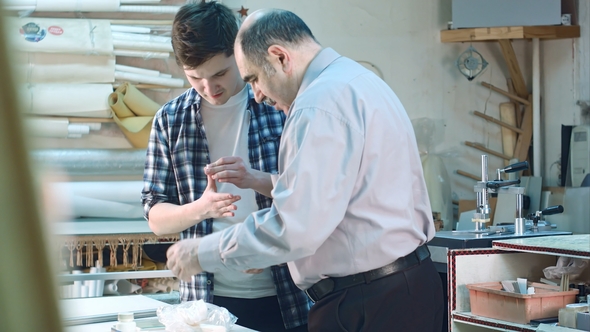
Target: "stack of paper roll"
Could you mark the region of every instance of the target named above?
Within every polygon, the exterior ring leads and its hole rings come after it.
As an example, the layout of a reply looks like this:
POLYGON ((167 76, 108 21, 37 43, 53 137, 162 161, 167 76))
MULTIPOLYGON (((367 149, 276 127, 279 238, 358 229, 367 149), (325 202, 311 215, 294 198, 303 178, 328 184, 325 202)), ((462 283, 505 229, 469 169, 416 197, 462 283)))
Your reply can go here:
MULTIPOLYGON (((105 280, 85 280, 83 281, 75 281, 70 284, 60 286, 60 297, 65 299, 66 298, 77 298, 96 297, 100 297, 104 295, 105 280)), ((102 273, 106 272, 106 269, 97 265, 97 267, 91 267, 89 273, 102 273)), ((83 272, 79 270, 74 270, 71 274, 82 274, 83 272)))
POLYGON ((125 83, 120 86, 112 93, 108 96, 108 103, 113 111, 113 118, 134 148, 147 148, 153 118, 160 106, 134 87, 133 84, 125 83))
POLYGON ((79 138, 86 134, 89 134, 91 130, 100 130, 102 124, 98 123, 70 123, 67 118, 47 117, 27 117, 25 120, 25 124, 29 134, 32 136, 40 137, 61 138, 79 138))
POLYGON ((148 27, 138 26, 111 25, 113 43, 114 55, 147 58, 168 58, 173 50, 170 37, 162 36, 151 34, 152 30, 148 27))
POLYGON ((163 87, 180 88, 184 87, 184 80, 182 79, 172 78, 170 74, 164 74, 159 72, 159 71, 123 65, 115 65, 115 77, 118 81, 122 81, 131 83, 148 84, 163 86, 163 87))

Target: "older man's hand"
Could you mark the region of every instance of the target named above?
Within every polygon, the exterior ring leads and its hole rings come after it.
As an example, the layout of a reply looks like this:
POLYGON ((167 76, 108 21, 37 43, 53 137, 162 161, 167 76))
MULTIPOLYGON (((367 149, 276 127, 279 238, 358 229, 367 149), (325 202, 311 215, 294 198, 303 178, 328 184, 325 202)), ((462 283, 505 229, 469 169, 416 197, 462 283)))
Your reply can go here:
POLYGON ((178 242, 171 246, 167 251, 167 267, 172 271, 175 276, 184 281, 190 282, 193 275, 204 272, 199 263, 198 254, 198 248, 201 240, 199 237, 194 239, 185 239, 178 242))

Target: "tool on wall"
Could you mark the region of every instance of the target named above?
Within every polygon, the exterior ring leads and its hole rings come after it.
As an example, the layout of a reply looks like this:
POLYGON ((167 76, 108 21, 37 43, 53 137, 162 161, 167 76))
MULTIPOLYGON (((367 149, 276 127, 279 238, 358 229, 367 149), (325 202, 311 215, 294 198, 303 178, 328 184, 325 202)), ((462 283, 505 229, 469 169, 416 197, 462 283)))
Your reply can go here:
POLYGON ((461 53, 455 62, 455 64, 463 76, 464 75, 470 82, 477 76, 482 73, 488 64, 481 54, 477 51, 471 45, 462 53, 461 53))

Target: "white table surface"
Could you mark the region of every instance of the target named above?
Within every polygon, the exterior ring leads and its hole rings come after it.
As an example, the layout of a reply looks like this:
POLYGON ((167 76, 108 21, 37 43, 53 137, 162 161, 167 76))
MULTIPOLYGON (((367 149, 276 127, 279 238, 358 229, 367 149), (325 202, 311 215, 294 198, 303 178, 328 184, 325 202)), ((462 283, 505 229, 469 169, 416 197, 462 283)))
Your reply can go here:
MULTIPOLYGON (((95 316, 102 316, 107 317, 112 315, 113 319, 110 321, 88 324, 69 326, 64 327, 64 332, 111 332, 111 327, 115 325, 117 321, 116 317, 119 312, 139 312, 153 310, 163 306, 170 306, 170 304, 142 295, 131 295, 127 296, 110 296, 90 298, 65 299, 59 301, 63 320, 71 320, 82 319, 95 316)), ((231 332, 253 332, 254 330, 235 325, 231 332)), ((142 319, 140 318, 135 321, 149 320, 154 318, 148 318, 142 319)), ((150 330, 150 332, 166 331, 165 330, 150 330)))

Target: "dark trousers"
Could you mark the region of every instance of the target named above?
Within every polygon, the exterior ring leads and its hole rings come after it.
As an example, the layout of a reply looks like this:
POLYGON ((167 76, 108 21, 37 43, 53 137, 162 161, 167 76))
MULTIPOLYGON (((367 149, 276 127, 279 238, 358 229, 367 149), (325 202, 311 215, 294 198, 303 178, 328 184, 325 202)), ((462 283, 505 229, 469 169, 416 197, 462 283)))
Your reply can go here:
POLYGON ((374 281, 368 284, 363 284, 340 290, 326 296, 313 305, 309 314, 308 323, 310 332, 338 331, 357 332, 438 332, 442 331, 442 325, 444 312, 442 286, 440 278, 430 258, 427 258, 418 265, 374 281))
POLYGON ((275 296, 252 299, 246 299, 214 296, 213 304, 226 308, 226 309, 238 318, 236 324, 258 331, 265 332, 285 331, 292 332, 307 332, 307 325, 301 326, 291 329, 286 330, 283 321, 279 306, 277 297, 275 296))

